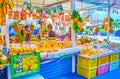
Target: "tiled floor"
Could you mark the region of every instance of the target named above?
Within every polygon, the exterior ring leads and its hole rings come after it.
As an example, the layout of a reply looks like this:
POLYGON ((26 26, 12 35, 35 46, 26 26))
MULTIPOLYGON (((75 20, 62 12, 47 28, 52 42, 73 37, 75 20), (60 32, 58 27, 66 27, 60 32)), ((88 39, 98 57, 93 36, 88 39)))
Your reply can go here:
POLYGON ((16 79, 45 79, 39 74, 33 74, 31 75, 26 76, 19 78, 16 79))
MULTIPOLYGON (((116 69, 118 70, 115 70, 111 72, 105 73, 94 78, 91 79, 120 79, 120 75, 119 77, 120 73, 120 69, 116 69)), ((70 73, 68 74, 63 75, 56 77, 50 79, 87 79, 85 78, 84 78, 74 73, 75 74, 70 73)))
MULTIPOLYGON (((119 77, 120 73, 120 69, 116 69, 118 70, 115 70, 111 72, 105 73, 94 78, 91 79, 120 79, 120 75, 119 77)), ((87 79, 85 78, 80 76, 75 73, 69 73, 67 74, 66 74, 52 78, 49 79, 87 79)), ((34 75, 24 76, 26 77, 16 78, 19 79, 45 79, 39 74, 32 74, 34 75)))

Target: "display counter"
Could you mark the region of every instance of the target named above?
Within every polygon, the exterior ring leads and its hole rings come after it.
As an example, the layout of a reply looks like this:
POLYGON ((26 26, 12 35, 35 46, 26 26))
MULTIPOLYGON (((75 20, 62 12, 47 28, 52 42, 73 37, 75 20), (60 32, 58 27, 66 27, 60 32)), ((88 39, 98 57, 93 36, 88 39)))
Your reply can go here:
POLYGON ((60 58, 60 57, 69 55, 76 54, 79 52, 80 52, 80 51, 82 48, 82 46, 80 46, 78 47, 68 48, 59 50, 59 51, 47 53, 45 52, 41 53, 41 59, 47 59, 56 58, 60 58))
POLYGON ((112 50, 108 49, 110 50, 107 49, 107 51, 102 51, 105 53, 96 54, 98 55, 90 56, 85 55, 78 53, 80 54, 76 54, 77 56, 77 65, 76 63, 77 72, 76 70, 77 74, 78 74, 89 79, 90 79, 97 76, 105 73, 108 72, 118 69, 120 66, 120 62, 119 60, 120 56, 119 58, 120 50, 120 49, 116 49, 112 50))
POLYGON ((81 53, 75 55, 80 56, 82 57, 94 59, 94 58, 98 58, 103 56, 107 56, 113 54, 120 53, 120 50, 118 49, 114 50, 108 50, 108 51, 94 56, 88 56, 79 54, 81 53))

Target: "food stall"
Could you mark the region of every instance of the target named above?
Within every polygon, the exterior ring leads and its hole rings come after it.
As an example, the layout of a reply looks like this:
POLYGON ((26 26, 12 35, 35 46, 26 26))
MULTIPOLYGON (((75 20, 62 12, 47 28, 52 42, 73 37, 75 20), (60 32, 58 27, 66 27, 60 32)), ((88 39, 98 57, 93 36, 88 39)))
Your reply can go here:
MULTIPOLYGON (((0 7, 1 11, 3 9, 4 13, 1 12, 0 22, 0 71, 8 75, 8 78, 2 78, 5 79, 15 79, 19 78, 23 79, 27 79, 35 77, 37 79, 41 78, 42 79, 51 79, 55 77, 69 73, 76 73, 80 76, 90 79, 98 76, 105 73, 110 72, 119 68, 119 58, 120 46, 119 42, 115 42, 120 38, 116 36, 116 32, 120 31, 116 29, 119 27, 119 22, 117 22, 120 18, 115 19, 114 7, 117 1, 114 1, 112 5, 110 1, 106 4, 95 1, 89 1, 85 0, 81 1, 71 0, 60 0, 56 1, 56 0, 51 1, 41 0, 37 4, 38 0, 30 0, 26 1, 22 0, 8 0, 10 1, 4 0, 6 1, 1 2, 0 7), (113 6, 111 9, 110 6, 113 6)), ((1 79, 3 74, 0 74, 1 79)), ((116 12, 120 10, 115 10, 116 12)))

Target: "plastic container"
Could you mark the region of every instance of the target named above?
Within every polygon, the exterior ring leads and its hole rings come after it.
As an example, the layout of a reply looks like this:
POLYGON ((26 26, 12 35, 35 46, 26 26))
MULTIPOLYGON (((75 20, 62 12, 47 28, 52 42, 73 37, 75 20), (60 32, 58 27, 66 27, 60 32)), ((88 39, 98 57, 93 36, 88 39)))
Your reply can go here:
POLYGON ((119 59, 118 61, 112 62, 110 62, 109 72, 110 71, 111 71, 115 70, 119 68, 119 62, 120 64, 119 59))
POLYGON ((97 68, 97 75, 99 75, 105 73, 109 71, 109 64, 105 64, 100 66, 97 68))
POLYGON ((79 56, 78 57, 78 64, 82 67, 86 68, 90 68, 97 67, 97 58, 92 59, 90 58, 86 58, 79 56))
POLYGON ((99 58, 98 59, 98 66, 108 63, 109 63, 109 56, 103 56, 99 58))
POLYGON ((95 77, 96 77, 96 75, 97 67, 89 68, 87 69, 82 67, 78 65, 77 66, 77 73, 82 76, 89 79, 95 77))
POLYGON ((110 62, 113 62, 119 60, 119 53, 114 53, 116 54, 111 54, 110 57, 110 62))

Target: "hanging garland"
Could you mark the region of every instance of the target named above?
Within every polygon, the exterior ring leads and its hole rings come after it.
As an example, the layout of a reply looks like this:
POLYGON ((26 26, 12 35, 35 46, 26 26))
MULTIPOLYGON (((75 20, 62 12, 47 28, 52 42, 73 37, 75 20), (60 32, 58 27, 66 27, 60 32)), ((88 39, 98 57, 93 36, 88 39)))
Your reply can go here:
POLYGON ((27 12, 29 14, 32 8, 32 5, 29 3, 25 1, 23 4, 23 10, 26 10, 26 14, 27 12))
POLYGON ((76 33, 80 32, 78 31, 83 32, 84 30, 84 28, 82 26, 82 22, 83 22, 82 18, 79 13, 80 12, 74 11, 73 10, 71 17, 71 19, 75 22, 73 24, 73 28, 75 32, 76 33))
MULTIPOLYGON (((108 28, 108 23, 109 25, 108 21, 108 17, 107 17, 105 18, 104 19, 104 20, 102 28, 106 30, 107 32, 108 28)), ((113 33, 114 31, 112 27, 114 25, 114 21, 113 18, 110 18, 110 24, 109 33, 113 33)))

